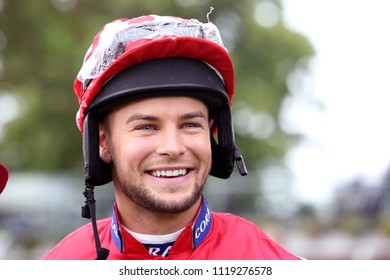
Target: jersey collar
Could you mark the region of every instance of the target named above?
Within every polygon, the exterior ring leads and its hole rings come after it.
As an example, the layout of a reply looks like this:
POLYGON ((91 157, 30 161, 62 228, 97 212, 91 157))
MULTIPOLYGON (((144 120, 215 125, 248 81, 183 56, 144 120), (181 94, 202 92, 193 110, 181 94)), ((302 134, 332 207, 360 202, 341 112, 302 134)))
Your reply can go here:
MULTIPOLYGON (((195 249, 199 247, 208 235, 212 226, 212 217, 211 212, 206 199, 202 195, 202 202, 200 208, 196 217, 194 221, 191 226, 192 238, 192 248, 195 249)), ((122 229, 118 216, 116 204, 114 204, 112 215, 111 232, 111 237, 119 251, 122 253, 124 252, 125 244, 124 239, 122 233, 122 229)))

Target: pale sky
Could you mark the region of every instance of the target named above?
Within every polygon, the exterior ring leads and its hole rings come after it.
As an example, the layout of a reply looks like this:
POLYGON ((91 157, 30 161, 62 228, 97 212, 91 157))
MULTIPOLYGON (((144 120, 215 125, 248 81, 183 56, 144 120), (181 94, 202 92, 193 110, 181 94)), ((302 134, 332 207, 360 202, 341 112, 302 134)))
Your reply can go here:
POLYGON ((291 122, 307 135, 308 140, 290 154, 288 161, 296 176, 295 187, 300 197, 308 201, 323 201, 328 199, 335 187, 356 177, 360 177, 369 182, 376 182, 381 180, 384 172, 390 167, 390 41, 389 33, 390 21, 390 0, 283 0, 284 8, 283 16, 289 27, 306 35, 316 50, 317 56, 312 62, 312 75, 303 95, 319 100, 325 107, 321 110, 309 107, 303 102, 299 102, 286 114, 291 122))

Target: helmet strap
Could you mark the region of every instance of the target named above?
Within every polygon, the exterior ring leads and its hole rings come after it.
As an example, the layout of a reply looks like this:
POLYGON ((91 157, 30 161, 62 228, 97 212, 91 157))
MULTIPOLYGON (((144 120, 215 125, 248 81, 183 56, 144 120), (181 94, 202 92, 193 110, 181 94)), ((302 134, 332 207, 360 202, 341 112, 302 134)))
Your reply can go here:
POLYGON ((248 174, 243 157, 238 149, 235 144, 231 110, 229 104, 225 104, 225 105, 220 111, 218 115, 215 120, 216 122, 218 143, 211 132, 212 163, 212 167, 210 173, 210 175, 220 178, 225 179, 229 178, 234 168, 234 162, 236 162, 240 175, 244 176, 248 174))
POLYGON ((105 248, 102 248, 101 245, 98 231, 97 227, 96 216, 96 200, 95 202, 93 187, 92 187, 87 184, 86 183, 86 187, 83 193, 86 199, 85 204, 82 208, 82 217, 89 219, 91 219, 93 230, 95 242, 96 251, 97 257, 96 255, 96 260, 106 260, 109 254, 109 250, 105 248))

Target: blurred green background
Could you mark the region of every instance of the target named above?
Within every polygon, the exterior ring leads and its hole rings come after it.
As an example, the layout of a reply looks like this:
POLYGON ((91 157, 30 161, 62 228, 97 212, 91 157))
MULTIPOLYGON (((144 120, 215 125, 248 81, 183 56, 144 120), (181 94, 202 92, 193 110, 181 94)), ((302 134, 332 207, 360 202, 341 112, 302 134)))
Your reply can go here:
MULTIPOLYGON (((80 134, 75 123, 75 115, 79 105, 73 91, 73 83, 86 51, 95 35, 106 23, 118 18, 129 18, 147 14, 174 15, 206 21, 210 7, 215 8, 208 18, 220 28, 223 40, 232 57, 236 72, 236 93, 233 103, 234 122, 237 144, 244 156, 250 175, 242 178, 235 173, 229 181, 210 178, 206 194, 213 210, 231 212, 245 217, 255 222, 268 234, 295 254, 310 259, 350 259, 354 258, 373 259, 390 258, 389 242, 390 228, 389 208, 390 190, 387 177, 379 187, 376 194, 367 194, 360 182, 352 182, 326 209, 300 201, 291 190, 292 175, 284 161, 286 153, 301 141, 304 136, 292 132, 283 125, 280 115, 282 104, 299 87, 310 70, 309 63, 316 52, 309 40, 302 35, 288 28, 282 16, 283 2, 276 0, 194 0, 136 1, 126 0, 104 1, 82 0, 43 0, 39 1, 3 0, 0 4, 0 119, 0 161, 6 164, 10 171, 10 179, 6 189, 0 198, 0 259, 37 259, 69 232, 88 221, 80 217, 80 209, 83 204, 83 165, 80 134), (277 20, 271 24, 264 19, 272 13, 277 20), (353 250, 359 243, 361 249, 353 250)), ((114 193, 110 184, 96 189, 98 217, 110 216, 114 193)))

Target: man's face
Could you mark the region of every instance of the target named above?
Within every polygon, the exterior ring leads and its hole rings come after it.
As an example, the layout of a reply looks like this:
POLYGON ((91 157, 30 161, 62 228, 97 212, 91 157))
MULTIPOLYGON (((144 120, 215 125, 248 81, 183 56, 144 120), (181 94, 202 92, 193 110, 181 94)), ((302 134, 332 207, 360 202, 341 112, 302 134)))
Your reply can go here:
POLYGON ((112 162, 113 181, 116 188, 117 199, 121 197, 128 203, 133 203, 154 212, 165 213, 177 213, 187 210, 199 200, 208 176, 211 166, 210 123, 208 116, 208 109, 204 103, 191 97, 156 97, 129 102, 109 114, 104 123, 100 125, 100 156, 107 163, 112 162))

